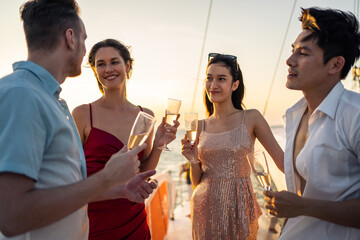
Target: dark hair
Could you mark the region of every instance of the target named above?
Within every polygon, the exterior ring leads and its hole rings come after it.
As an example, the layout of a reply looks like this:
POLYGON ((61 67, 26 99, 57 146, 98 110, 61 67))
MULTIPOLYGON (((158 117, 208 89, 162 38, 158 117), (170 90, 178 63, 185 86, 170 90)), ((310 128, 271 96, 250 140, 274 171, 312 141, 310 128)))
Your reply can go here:
POLYGON ((306 41, 310 39, 317 39, 317 44, 324 52, 324 65, 333 57, 341 56, 345 58, 345 63, 340 75, 341 79, 345 78, 355 61, 359 58, 360 52, 359 46, 360 44, 359 23, 355 16, 349 12, 348 13, 334 9, 327 9, 313 8, 303 9, 302 7, 302 14, 299 19, 302 23, 302 28, 314 32, 307 37, 302 41, 306 41))
POLYGON ((75 0, 32 0, 23 4, 20 8, 20 14, 23 21, 24 32, 25 32, 27 44, 29 50, 52 50, 59 44, 61 35, 65 33, 66 29, 73 28, 77 35, 80 28, 79 8, 75 0))
MULTIPOLYGON (((89 53, 88 59, 88 63, 89 63, 94 73, 97 80, 98 86, 102 94, 104 93, 103 87, 102 86, 98 78, 97 77, 95 67, 95 56, 97 52, 100 48, 107 47, 112 47, 117 50, 124 61, 126 64, 129 60, 130 66, 130 68, 126 75, 128 80, 130 78, 132 73, 133 67, 133 58, 131 58, 131 55, 129 49, 130 48, 119 41, 114 39, 106 39, 104 40, 99 42, 94 45, 91 49, 89 53)), ((126 95, 126 91, 125 89, 125 93, 126 95)))
MULTIPOLYGON (((219 63, 223 63, 230 71, 230 73, 232 77, 232 81, 235 82, 239 79, 239 85, 237 89, 232 92, 232 102, 233 104, 236 109, 243 110, 245 107, 242 101, 244 96, 245 90, 245 88, 243 80, 242 72, 236 59, 232 59, 223 54, 219 54, 209 60, 206 71, 208 71, 209 66, 212 64, 219 63)), ((213 103, 210 101, 207 95, 206 90, 204 90, 204 102, 207 114, 208 117, 212 115, 214 111, 213 103)))

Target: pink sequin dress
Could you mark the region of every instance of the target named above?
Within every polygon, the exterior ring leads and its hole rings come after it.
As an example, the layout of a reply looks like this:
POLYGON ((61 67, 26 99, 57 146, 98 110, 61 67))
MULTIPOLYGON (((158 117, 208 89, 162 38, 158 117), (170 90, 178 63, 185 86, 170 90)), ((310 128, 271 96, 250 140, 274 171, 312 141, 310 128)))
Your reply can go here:
POLYGON ((203 173, 199 184, 196 188, 193 194, 191 204, 192 228, 192 233, 193 239, 209 240, 211 239, 222 240, 226 239, 237 240, 256 240, 258 227, 258 218, 261 214, 261 210, 254 194, 250 178, 250 168, 245 155, 249 153, 253 150, 253 145, 252 140, 243 121, 239 126, 232 130, 220 133, 210 133, 205 131, 206 127, 204 127, 205 121, 202 121, 202 130, 199 136, 199 158, 202 163, 203 173))

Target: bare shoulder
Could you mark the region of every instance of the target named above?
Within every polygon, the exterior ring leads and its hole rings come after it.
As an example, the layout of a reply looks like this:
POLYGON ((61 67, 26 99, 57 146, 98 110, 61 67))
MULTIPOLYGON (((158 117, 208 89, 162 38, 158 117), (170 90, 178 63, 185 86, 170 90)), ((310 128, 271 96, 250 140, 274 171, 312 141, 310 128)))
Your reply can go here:
POLYGON ((88 104, 83 104, 73 109, 72 114, 74 120, 79 131, 80 132, 84 132, 85 130, 86 129, 90 127, 90 108, 88 104))
POLYGON ((263 117, 261 113, 256 109, 249 109, 244 111, 245 116, 244 123, 253 139, 254 141, 255 139, 255 132, 258 127, 258 126, 262 125, 263 117))
POLYGON ((72 114, 74 118, 79 119, 85 118, 85 116, 89 116, 90 112, 89 105, 87 104, 84 104, 80 105, 73 109, 72 114))
POLYGON ((151 110, 147 108, 143 108, 143 111, 148 114, 152 116, 154 116, 154 112, 151 110))
POLYGON ((245 118, 248 122, 248 120, 253 121, 260 118, 263 118, 262 114, 256 109, 247 109, 249 110, 244 110, 245 116, 245 118))

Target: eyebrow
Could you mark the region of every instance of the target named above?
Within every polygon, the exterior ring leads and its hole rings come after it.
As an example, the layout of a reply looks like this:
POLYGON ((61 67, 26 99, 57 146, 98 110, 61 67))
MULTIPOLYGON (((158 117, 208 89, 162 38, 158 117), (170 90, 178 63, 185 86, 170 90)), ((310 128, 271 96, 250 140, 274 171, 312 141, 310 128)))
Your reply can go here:
MULTIPOLYGON (((114 57, 110 59, 112 60, 110 61, 114 60, 118 60, 121 58, 117 57, 114 57)), ((106 61, 102 59, 98 59, 98 60, 95 61, 97 62, 101 62, 106 61)))
MULTIPOLYGON (((218 76, 227 77, 229 76, 225 74, 221 74, 219 75, 215 75, 218 76)), ((213 75, 208 73, 208 74, 206 75, 211 76, 213 75)))
POLYGON ((312 50, 308 47, 307 46, 295 47, 293 43, 291 46, 292 46, 292 49, 298 49, 303 50, 301 49, 312 52, 312 50))

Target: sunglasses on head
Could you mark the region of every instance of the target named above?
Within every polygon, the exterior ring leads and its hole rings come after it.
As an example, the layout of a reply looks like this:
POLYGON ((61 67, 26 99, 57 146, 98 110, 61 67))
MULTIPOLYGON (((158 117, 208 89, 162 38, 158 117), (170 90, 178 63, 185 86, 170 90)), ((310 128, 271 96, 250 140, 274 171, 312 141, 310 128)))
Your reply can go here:
MULTIPOLYGON (((238 72, 239 68, 237 61, 237 57, 233 55, 222 54, 218 53, 209 53, 208 58, 208 62, 215 57, 220 56, 224 58, 226 58, 232 61, 235 65, 236 70, 237 70, 238 72)), ((236 78, 234 79, 237 79, 237 74, 238 74, 236 71, 236 78)))
POLYGON ((208 57, 208 61, 209 61, 213 58, 220 55, 221 56, 225 58, 227 58, 231 60, 234 60, 235 62, 237 61, 237 57, 233 55, 222 54, 218 53, 209 53, 208 57))

